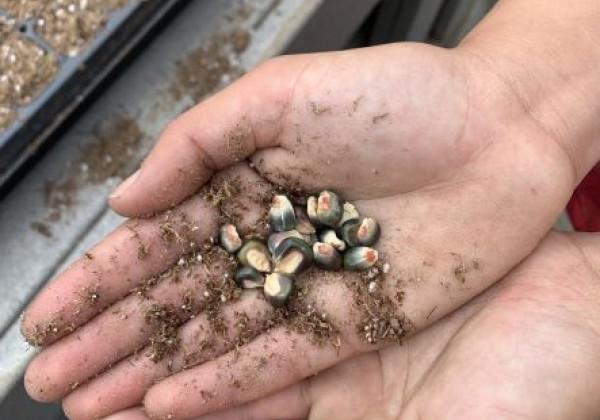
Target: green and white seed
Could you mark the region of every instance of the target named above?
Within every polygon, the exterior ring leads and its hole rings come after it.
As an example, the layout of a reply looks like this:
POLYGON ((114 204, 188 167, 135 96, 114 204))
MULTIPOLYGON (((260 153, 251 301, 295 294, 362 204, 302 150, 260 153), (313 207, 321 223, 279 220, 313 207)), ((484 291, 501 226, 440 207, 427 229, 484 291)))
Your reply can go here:
POLYGON ((341 200, 337 194, 333 192, 325 190, 320 193, 317 200, 316 215, 317 221, 321 224, 332 227, 336 227, 341 219, 343 214, 343 205, 341 200))
POLYGON ((269 272, 272 268, 272 264, 268 248, 260 241, 256 239, 251 239, 244 243, 236 255, 241 264, 255 269, 260 272, 269 272))
POLYGON ((241 248, 242 244, 242 240, 236 228, 233 224, 226 224, 220 227, 219 234, 219 241, 221 245, 225 250, 231 254, 233 254, 241 248))
POLYGON ((378 253, 375 249, 368 247, 354 247, 349 249, 344 253, 343 260, 343 264, 345 269, 352 271, 360 271, 365 270, 373 266, 378 260, 378 253))
POLYGON ((351 247, 363 246, 371 246, 376 243, 380 236, 380 228, 377 222, 372 218, 366 217, 360 220, 351 220, 343 224, 340 230, 343 240, 351 247))
POLYGON ((277 232, 270 235, 267 241, 267 245, 269 250, 271 254, 275 254, 276 249, 281 243, 285 239, 289 237, 295 237, 299 239, 306 240, 305 235, 300 234, 297 230, 293 229, 287 231, 281 232, 277 232))
POLYGON ((314 261, 317 266, 322 269, 329 270, 333 271, 338 270, 342 267, 342 256, 331 244, 322 242, 318 242, 313 245, 313 255, 314 261))
POLYGON ((346 201, 343 205, 343 214, 338 225, 340 228, 344 224, 349 221, 359 220, 360 216, 358 211, 355 205, 351 203, 347 202, 346 201))
POLYGON ((312 235, 316 233, 316 228, 312 223, 305 209, 296 205, 295 209, 296 223, 296 230, 300 233, 304 235, 312 235))
POLYGON ((282 307, 287 301, 293 290, 293 279, 287 275, 279 273, 271 273, 266 276, 263 291, 264 291, 264 295, 268 302, 275 307, 282 307))
POLYGON ((300 273, 310 267, 313 261, 313 252, 311 247, 303 240, 294 237, 290 237, 283 240, 277 248, 273 255, 275 263, 274 271, 280 273, 292 275, 300 273))
POLYGON ((296 220, 294 208, 287 196, 283 195, 275 195, 272 202, 268 217, 269 224, 272 230, 278 232, 287 231, 296 228, 296 220))
POLYGON ((260 272, 253 268, 248 266, 244 266, 237 269, 234 276, 234 280, 239 287, 246 289, 260 288, 264 286, 264 276, 260 272))
POLYGON ((346 250, 346 244, 343 240, 338 237, 336 232, 332 229, 327 229, 322 231, 320 235, 320 241, 329 244, 334 247, 337 251, 342 252, 346 250))

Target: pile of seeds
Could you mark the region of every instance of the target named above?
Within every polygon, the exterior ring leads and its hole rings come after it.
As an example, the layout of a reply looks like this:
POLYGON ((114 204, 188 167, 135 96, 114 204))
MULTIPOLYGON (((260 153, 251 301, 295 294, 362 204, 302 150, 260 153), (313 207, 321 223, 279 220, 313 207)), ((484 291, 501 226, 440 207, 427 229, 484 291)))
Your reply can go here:
POLYGON ((336 193, 329 191, 323 191, 317 197, 312 196, 307 199, 305 208, 299 205, 294 205, 286 195, 275 195, 268 216, 270 232, 266 243, 255 236, 243 241, 234 225, 228 224, 221 226, 219 236, 221 246, 230 253, 236 255, 239 265, 235 275, 236 284, 242 288, 262 288, 266 299, 275 307, 283 306, 292 292, 294 285, 294 277, 314 264, 321 269, 333 271, 343 269, 354 271, 367 270, 378 261, 378 252, 372 247, 378 240, 380 233, 379 225, 374 219, 366 217, 361 218, 355 206, 349 202, 344 203, 336 193))

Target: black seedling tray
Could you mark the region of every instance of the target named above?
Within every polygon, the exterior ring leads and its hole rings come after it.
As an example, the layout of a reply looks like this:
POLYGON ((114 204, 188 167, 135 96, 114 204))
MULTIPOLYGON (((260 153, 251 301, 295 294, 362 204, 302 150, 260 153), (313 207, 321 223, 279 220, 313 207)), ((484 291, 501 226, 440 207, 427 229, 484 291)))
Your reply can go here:
MULTIPOLYGON (((114 11, 108 16, 108 20, 95 39, 74 57, 62 55, 51 48, 34 30, 34 19, 22 22, 18 28, 22 35, 47 51, 54 51, 59 59, 59 70, 52 82, 29 104, 18 109, 16 120, 5 130, 0 132, 0 195, 17 172, 51 138, 53 133, 61 126, 96 89, 141 42, 186 0, 147 0, 139 2, 134 2, 114 11)), ((0 14, 5 14, 1 9, 0 14)))

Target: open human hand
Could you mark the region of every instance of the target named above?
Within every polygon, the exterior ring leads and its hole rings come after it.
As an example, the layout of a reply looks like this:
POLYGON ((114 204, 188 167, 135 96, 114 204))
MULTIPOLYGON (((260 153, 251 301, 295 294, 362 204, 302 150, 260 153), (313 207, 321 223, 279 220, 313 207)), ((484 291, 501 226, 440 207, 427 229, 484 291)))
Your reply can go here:
MULTIPOLYGON (((351 359, 271 395, 243 405, 205 416, 201 420, 346 419, 408 420, 413 419, 480 419, 484 418, 521 419, 597 419, 600 414, 600 402, 597 397, 600 386, 600 362, 597 356, 600 349, 600 235, 551 233, 529 258, 494 287, 450 315, 407 340, 402 346, 392 346, 351 359)), ((108 420, 147 420, 141 409, 131 409, 115 415, 108 420)))
POLYGON ((28 393, 40 401, 63 399, 66 413, 73 419, 95 419, 144 402, 146 411, 155 418, 189 418, 262 397, 351 357, 389 345, 391 340, 420 330, 461 305, 494 283, 535 248, 567 201, 577 179, 569 155, 513 98, 503 81, 482 69, 478 60, 460 52, 409 44, 335 53, 278 58, 266 64, 181 116, 165 130, 157 145, 138 173, 110 198, 113 209, 131 217, 151 214, 176 206, 165 214, 126 222, 53 281, 36 298, 24 314, 22 330, 29 342, 46 347, 32 362, 25 376, 28 393), (369 294, 367 283, 356 273, 311 271, 296 280, 302 293, 291 301, 292 313, 282 317, 255 292, 245 291, 240 298, 231 285, 231 263, 209 243, 222 220, 233 220, 243 234, 262 233, 265 211, 276 185, 290 191, 332 189, 356 204, 361 213, 378 219, 383 231, 377 248, 392 270, 379 278, 377 293, 369 294), (373 344, 365 341, 365 328, 380 322, 384 327, 373 344))

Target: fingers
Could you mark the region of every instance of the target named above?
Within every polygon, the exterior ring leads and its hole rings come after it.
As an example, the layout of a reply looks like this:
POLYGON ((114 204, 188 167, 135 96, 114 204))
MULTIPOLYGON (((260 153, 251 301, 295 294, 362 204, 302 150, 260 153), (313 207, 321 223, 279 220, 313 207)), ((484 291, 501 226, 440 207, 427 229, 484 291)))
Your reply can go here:
POLYGON ((215 176, 210 185, 199 197, 195 197, 175 209, 150 219, 140 219, 127 222, 113 232, 45 287, 35 298, 25 311, 21 325, 22 333, 29 342, 38 346, 50 344, 58 338, 69 333, 108 306, 148 280, 164 271, 177 262, 184 253, 199 249, 212 238, 216 237, 218 223, 234 222, 242 234, 263 231, 264 207, 272 193, 272 186, 258 177, 258 175, 243 163, 215 176))
POLYGON ((229 353, 213 361, 166 379, 148 390, 144 405, 151 417, 162 418, 187 419, 224 408, 241 404, 260 397, 285 387, 303 379, 310 372, 315 373, 349 356, 349 349, 344 346, 340 353, 332 346, 321 348, 309 342, 303 334, 292 333, 280 328, 258 338, 245 347, 237 354, 229 353), (220 381, 217 376, 218 371, 226 374, 220 381))
POLYGON ((223 306, 222 310, 202 313, 184 325, 178 334, 181 344, 175 353, 156 362, 149 358, 152 348, 148 347, 122 361, 90 382, 78 388, 64 399, 63 407, 69 418, 78 420, 99 418, 124 409, 140 404, 147 389, 161 379, 183 369, 205 362, 234 348, 254 337, 264 328, 264 324, 272 315, 272 307, 255 291, 248 291, 241 296, 240 300, 223 306))
POLYGON ((296 280, 311 285, 310 294, 318 314, 325 313, 334 330, 340 332, 339 349, 336 334, 331 334, 325 347, 316 345, 310 340, 311 334, 303 334, 288 326, 281 327, 259 337, 243 349, 237 356, 229 354, 166 379, 149 390, 145 400, 145 406, 149 413, 159 418, 170 415, 175 419, 192 417, 255 399, 287 386, 360 352, 373 349, 382 343, 394 342, 397 338, 428 325, 450 309, 454 301, 447 296, 458 299, 469 291, 464 281, 476 282, 479 266, 469 259, 463 263, 460 256, 447 252, 433 264, 431 258, 418 241, 399 240, 398 231, 406 235, 414 231, 425 237, 424 221, 402 218, 410 202, 406 201, 400 205, 393 199, 372 202, 357 202, 358 208, 382 222, 382 235, 378 246, 382 263, 389 262, 388 273, 370 278, 369 273, 351 274, 347 272, 301 276, 296 280), (224 378, 221 372, 231 372, 231 376, 224 378), (443 281, 450 276, 454 281, 443 281))
MULTIPOLYGON (((190 259, 186 264, 191 265, 181 270, 176 270, 161 278, 156 286, 149 290, 140 289, 141 296, 133 294, 114 305, 72 334, 59 341, 36 356, 30 364, 25 375, 25 383, 30 396, 37 400, 46 401, 57 400, 79 384, 146 344, 151 337, 161 340, 175 339, 174 330, 189 316, 196 313, 209 302, 211 296, 204 296, 209 281, 221 281, 226 273, 230 273, 232 264, 223 253, 211 254, 210 270, 204 263, 190 259)), ((170 346, 159 341, 152 348, 151 357, 160 358, 169 353, 170 346)), ((209 255, 204 255, 203 259, 208 259, 209 255)))
MULTIPOLYGON (((219 247, 203 248, 200 262, 195 254, 178 257, 177 264, 172 267, 164 266, 162 275, 145 277, 133 293, 106 310, 80 329, 40 354, 28 368, 27 385, 33 397, 46 401, 58 398, 70 390, 72 385, 79 384, 144 345, 155 331, 156 325, 148 320, 148 312, 154 307, 172 306, 172 326, 176 327, 189 316, 195 314, 205 303, 219 297, 208 289, 209 295, 204 297, 207 287, 215 288, 224 278, 225 270, 231 281, 232 269, 229 256, 223 257, 224 251, 219 247)), ((199 200, 213 212, 216 206, 221 213, 220 222, 235 221, 242 235, 262 232, 265 206, 272 192, 271 186, 258 178, 256 174, 245 165, 238 165, 218 175, 203 194, 207 203, 199 200)), ((55 298, 54 293, 61 293, 55 289, 42 295, 33 306, 40 323, 50 318, 55 322, 54 313, 44 315, 43 310, 53 304, 47 302, 55 298)), ((169 223, 153 227, 155 235, 163 241, 165 233, 169 239, 177 242, 183 231, 169 219, 169 223)), ((130 257, 130 261, 122 254, 117 256, 115 267, 135 266, 138 258, 130 257)), ((118 275, 122 270, 114 269, 113 287, 125 291, 123 283, 130 289, 135 285, 120 281, 118 275)), ((158 257, 168 255, 159 242, 156 246, 152 245, 147 252, 158 257)), ((189 210, 190 216, 184 219, 188 225, 193 216, 202 217, 202 213, 189 210)), ((54 284, 71 286, 68 279, 59 278, 54 284)), ((185 235, 183 243, 187 244, 190 239, 185 235)), ((111 247, 108 243, 103 242, 100 246, 111 247)), ((174 210, 172 214, 179 215, 179 210, 174 210)))
MULTIPOLYGON (((193 420, 289 420, 303 419, 307 417, 310 407, 305 388, 309 382, 303 381, 267 397, 258 400, 247 404, 204 416, 199 417, 193 420)), ((102 420, 150 420, 142 408, 132 408, 104 418, 102 420)), ((69 418, 79 418, 77 417, 71 417, 69 414, 69 418)))
POLYGON ((260 67, 222 91, 183 114, 167 127, 138 172, 122 184, 110 197, 110 206, 122 215, 137 216, 161 211, 178 203, 198 190, 210 177, 217 170, 227 167, 248 157, 258 149, 276 146, 288 100, 294 82, 309 59, 308 55, 275 59, 260 67))
POLYGON ((316 272, 298 278, 299 296, 297 303, 298 308, 286 316, 287 322, 266 332, 235 352, 230 352, 204 364, 165 379, 151 388, 146 395, 144 406, 151 417, 162 418, 171 415, 173 419, 189 418, 250 401, 266 395, 297 382, 361 351, 373 348, 362 341, 356 333, 355 316, 352 300, 353 292, 346 284, 353 277, 337 273, 327 274, 316 272))
POLYGON ((199 248, 201 244, 216 235, 217 223, 215 209, 202 198, 195 197, 170 213, 145 220, 134 220, 126 222, 69 267, 39 293, 25 311, 21 325, 22 333, 29 342, 38 346, 47 345, 72 331, 108 306, 128 293, 144 281, 160 273, 178 260, 183 253, 199 248))

